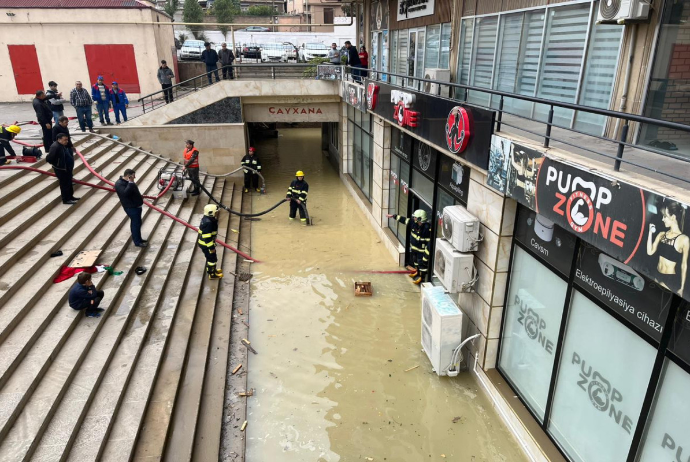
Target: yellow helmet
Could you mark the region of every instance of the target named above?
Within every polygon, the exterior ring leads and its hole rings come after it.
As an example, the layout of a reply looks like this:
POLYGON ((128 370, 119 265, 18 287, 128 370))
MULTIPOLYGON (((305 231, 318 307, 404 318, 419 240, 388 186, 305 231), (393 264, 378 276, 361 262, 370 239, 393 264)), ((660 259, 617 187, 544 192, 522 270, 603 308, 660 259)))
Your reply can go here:
POLYGON ((300 177, 300 176, 304 177, 305 176, 303 170, 302 172, 301 170, 296 172, 296 177, 300 177))
POLYGON ((204 215, 207 216, 215 217, 217 215, 218 211, 218 206, 214 204, 209 204, 204 207, 204 215))
POLYGON ((16 125, 11 125, 5 128, 8 132, 15 134, 19 134, 21 131, 21 127, 20 127, 16 125))

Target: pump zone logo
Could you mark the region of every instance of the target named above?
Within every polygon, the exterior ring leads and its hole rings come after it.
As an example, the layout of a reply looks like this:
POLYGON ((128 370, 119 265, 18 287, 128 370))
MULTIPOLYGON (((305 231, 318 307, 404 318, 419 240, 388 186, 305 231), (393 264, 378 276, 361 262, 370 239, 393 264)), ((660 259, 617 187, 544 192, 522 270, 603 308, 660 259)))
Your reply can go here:
POLYGON ((614 422, 629 434, 631 434, 633 427, 633 422, 631 418, 623 412, 620 408, 623 402, 623 395, 619 390, 612 386, 610 382, 599 372, 593 369, 591 365, 587 365, 585 360, 580 357, 578 353, 573 352, 572 361, 572 365, 580 365, 579 379, 577 382, 577 386, 587 393, 589 399, 594 408, 606 415, 614 422))
POLYGON ((416 98, 414 94, 404 92, 397 90, 391 90, 391 101, 394 105, 393 118, 401 127, 407 126, 412 128, 417 127, 420 114, 419 112, 411 110, 410 107, 414 105, 416 98))
POLYGON ((373 111, 376 107, 378 100, 378 95, 380 87, 372 82, 367 84, 367 93, 366 97, 367 105, 368 110, 372 110, 373 111))
POLYGON ((541 305, 542 310, 545 308, 530 295, 525 293, 519 294, 524 291, 520 291, 515 297, 514 303, 518 306, 519 312, 517 322, 523 326, 528 337, 538 342, 546 352, 552 355, 554 350, 554 342, 547 338, 545 333, 547 325, 544 319, 540 317, 537 312, 538 308, 534 305, 541 305))
POLYGON ((464 151, 468 144, 471 133, 470 122, 470 117, 466 109, 460 106, 454 106, 448 114, 445 130, 445 135, 448 149, 451 153, 456 154, 464 151))

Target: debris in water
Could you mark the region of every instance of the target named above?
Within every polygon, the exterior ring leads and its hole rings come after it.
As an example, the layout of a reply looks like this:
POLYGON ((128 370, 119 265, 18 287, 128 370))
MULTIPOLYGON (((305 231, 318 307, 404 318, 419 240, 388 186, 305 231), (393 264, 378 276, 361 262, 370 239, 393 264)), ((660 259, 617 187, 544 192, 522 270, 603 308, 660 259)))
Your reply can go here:
POLYGON ((415 365, 417 366, 414 366, 405 370, 404 371, 404 372, 408 372, 415 369, 419 367, 419 365, 415 365))
POLYGON ((242 339, 241 342, 246 348, 254 354, 258 354, 256 350, 251 346, 249 341, 246 339, 242 339))
POLYGON ((241 315, 243 315, 243 312, 241 308, 238 308, 238 313, 241 315))
POLYGON ((246 427, 248 422, 245 420, 240 429, 240 431, 244 431, 246 427))
POLYGON ((247 327, 250 327, 249 324, 248 324, 244 321, 241 322, 247 327))
POLYGON ((442 459, 443 458, 446 458, 446 455, 445 454, 441 454, 442 459))
POLYGON ((462 417, 460 416, 456 416, 458 417, 453 418, 452 422, 455 423, 456 423, 461 420, 462 417))
POLYGON ((254 395, 254 388, 251 388, 250 390, 246 392, 242 392, 238 393, 238 396, 243 397, 249 397, 254 395))
POLYGON ((232 371, 232 375, 235 375, 239 370, 242 366, 242 364, 238 364, 240 365, 236 366, 234 370, 232 371))

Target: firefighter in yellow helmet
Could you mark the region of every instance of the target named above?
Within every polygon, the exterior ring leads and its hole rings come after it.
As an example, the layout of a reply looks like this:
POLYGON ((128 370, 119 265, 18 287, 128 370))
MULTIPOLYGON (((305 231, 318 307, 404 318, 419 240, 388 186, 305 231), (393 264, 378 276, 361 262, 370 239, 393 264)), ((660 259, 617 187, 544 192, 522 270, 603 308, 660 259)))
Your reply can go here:
POLYGON ((413 266, 415 267, 415 271, 408 276, 414 279, 414 283, 418 285, 426 278, 428 271, 429 251, 429 247, 431 236, 431 227, 427 220, 427 212, 421 209, 417 209, 413 214, 412 219, 397 215, 388 214, 387 218, 393 218, 397 221, 405 225, 412 223, 410 235, 410 254, 413 266))
POLYGON ((206 269, 209 279, 219 279, 223 277, 222 269, 216 267, 217 263, 216 246, 215 241, 217 236, 218 224, 217 218, 218 206, 214 204, 209 204, 204 207, 204 215, 201 221, 198 232, 199 234, 198 245, 205 255, 206 261, 206 269))
POLYGON ((21 132, 21 128, 16 125, 12 125, 8 126, 0 126, 0 165, 3 165, 8 162, 5 155, 6 150, 10 156, 16 156, 15 152, 12 147, 10 142, 21 132))
POLYGON ((306 224, 307 220, 306 213, 304 207, 306 204, 309 187, 307 183, 304 179, 304 172, 300 170, 296 172, 296 178, 291 182, 286 195, 286 201, 290 201, 290 209, 289 218, 291 221, 295 219, 297 210, 299 209, 300 219, 303 224, 306 224))

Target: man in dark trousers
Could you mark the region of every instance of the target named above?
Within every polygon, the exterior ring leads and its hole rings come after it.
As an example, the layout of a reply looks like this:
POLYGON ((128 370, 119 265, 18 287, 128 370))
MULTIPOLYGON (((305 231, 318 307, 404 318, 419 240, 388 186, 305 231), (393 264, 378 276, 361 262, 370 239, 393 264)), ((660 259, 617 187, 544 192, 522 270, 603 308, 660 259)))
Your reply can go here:
POLYGON ((428 272, 429 247, 431 236, 431 227, 427 220, 427 216, 426 211, 419 209, 413 213, 412 219, 397 215, 387 214, 387 218, 393 218, 404 225, 408 225, 412 222, 410 237, 411 258, 416 271, 408 276, 414 279, 413 283, 418 285, 425 280, 428 272))
POLYGON ((113 125, 110 120, 109 114, 110 104, 110 89, 105 85, 103 76, 98 76, 97 82, 92 86, 91 97, 96 103, 99 117, 101 125, 113 125))
POLYGON ((46 91, 47 102, 49 107, 53 113, 54 120, 54 124, 58 124, 58 118, 64 115, 64 107, 63 103, 66 102, 62 97, 62 93, 57 91, 57 83, 51 80, 48 84, 50 89, 46 91))
POLYGON ((32 103, 38 122, 42 130, 42 134, 44 149, 47 155, 52 143, 52 131, 51 133, 52 126, 53 112, 48 106, 45 93, 41 90, 36 92, 36 96, 32 103))
POLYGON ((136 247, 146 247, 148 242, 141 237, 142 214, 143 198, 135 182, 136 172, 131 169, 127 169, 122 177, 117 180, 115 184, 115 189, 121 202, 122 207, 130 219, 130 226, 133 242, 136 247))
POLYGON ((217 236, 218 224, 217 218, 218 206, 214 204, 209 204, 204 207, 204 215, 199 226, 198 235, 199 233, 198 245, 206 257, 206 269, 209 279, 219 279, 223 277, 222 269, 217 268, 217 263, 216 246, 215 241, 217 236))
POLYGON ((354 80, 358 82, 361 80, 360 74, 361 63, 358 52, 355 47, 353 47, 350 41, 346 41, 345 44, 347 55, 347 62, 346 64, 352 68, 351 72, 354 80))
POLYGON ((69 304, 71 308, 79 311, 84 310, 86 317, 100 317, 104 309, 98 307, 104 296, 104 291, 97 290, 92 281, 91 273, 82 272, 77 275, 77 281, 70 290, 69 295, 69 304))
POLYGON ((212 72, 215 73, 216 82, 220 81, 217 63, 219 59, 217 52, 211 48, 211 44, 209 42, 205 42, 205 49, 201 55, 201 60, 205 63, 206 67, 207 76, 209 83, 209 85, 213 83, 212 78, 212 72))
POLYGON ((228 78, 233 80, 234 76, 233 68, 231 67, 235 59, 233 51, 227 48, 227 44, 222 42, 222 48, 219 54, 219 58, 222 66, 222 75, 224 80, 228 78))
POLYGON ((11 141, 21 132, 21 127, 14 125, 7 126, 7 127, 0 125, 0 167, 9 161, 5 158, 5 150, 11 156, 16 156, 14 149, 11 145, 11 141))
POLYGON ((164 60, 162 60, 157 75, 158 80, 161 86, 164 91, 164 97, 167 104, 173 102, 172 80, 175 76, 172 70, 167 66, 167 62, 164 60))
POLYGON ((306 224, 307 220, 305 208, 309 186, 304 179, 304 172, 300 170, 296 172, 296 179, 292 181, 288 189, 285 201, 290 201, 290 207, 289 220, 295 220, 297 209, 299 209, 300 219, 303 224, 306 224))
POLYGON ((261 171, 261 163, 255 153, 255 148, 251 146, 248 150, 248 154, 243 157, 240 164, 244 167, 249 167, 254 170, 244 169, 244 193, 248 192, 250 188, 254 188, 256 192, 260 192, 259 183, 259 175, 256 173, 261 171))
POLYGON ((81 198, 74 197, 72 180, 74 163, 73 152, 68 146, 69 141, 69 137, 62 133, 57 136, 56 140, 52 145, 45 160, 52 165, 55 174, 59 181, 62 200, 63 204, 69 205, 73 205, 81 198))
POLYGON ((186 148, 183 153, 184 160, 183 163, 183 174, 186 172, 194 187, 193 191, 191 193, 192 196, 196 196, 200 194, 199 165, 198 157, 200 152, 194 146, 194 141, 190 140, 186 140, 186 148))
POLYGON ((54 143, 57 139, 57 136, 62 133, 67 134, 69 141, 67 145, 68 149, 73 149, 74 147, 71 140, 70 132, 68 127, 69 119, 65 116, 59 116, 57 123, 53 126, 52 131, 52 138, 54 143))

